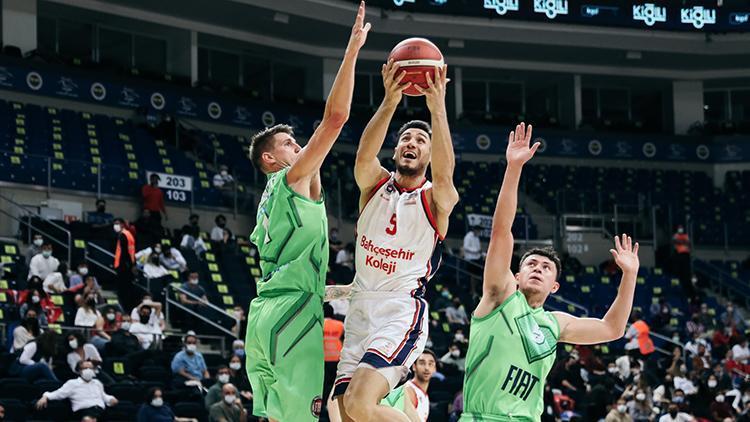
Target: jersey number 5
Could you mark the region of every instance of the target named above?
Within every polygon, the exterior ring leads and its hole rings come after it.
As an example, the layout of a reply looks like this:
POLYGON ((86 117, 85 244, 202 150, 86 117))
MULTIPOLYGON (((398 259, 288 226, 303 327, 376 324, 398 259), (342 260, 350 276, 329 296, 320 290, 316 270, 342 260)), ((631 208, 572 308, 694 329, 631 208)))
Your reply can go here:
POLYGON ((397 225, 396 214, 394 213, 391 218, 390 221, 390 226, 386 228, 385 232, 389 235, 393 236, 394 235, 396 234, 397 230, 397 225))

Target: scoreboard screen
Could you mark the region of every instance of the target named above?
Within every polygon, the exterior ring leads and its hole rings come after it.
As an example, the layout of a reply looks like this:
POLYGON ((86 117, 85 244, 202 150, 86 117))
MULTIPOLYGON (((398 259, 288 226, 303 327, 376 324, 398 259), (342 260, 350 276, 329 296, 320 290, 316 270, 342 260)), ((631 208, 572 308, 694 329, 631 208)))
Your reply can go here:
POLYGON ((398 10, 417 13, 436 13, 500 19, 510 19, 638 28, 686 31, 722 32, 741 32, 750 30, 750 1, 742 0, 716 0, 710 1, 684 0, 476 0, 369 0, 368 4, 390 10, 398 10))

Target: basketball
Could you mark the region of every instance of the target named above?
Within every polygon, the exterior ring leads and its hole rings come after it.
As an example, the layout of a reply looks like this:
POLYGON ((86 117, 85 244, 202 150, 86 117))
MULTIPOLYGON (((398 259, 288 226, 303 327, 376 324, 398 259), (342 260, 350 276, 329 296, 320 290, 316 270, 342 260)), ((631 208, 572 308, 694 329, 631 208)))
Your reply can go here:
MULTIPOLYGON (((396 75, 400 75, 402 69, 407 72, 402 82, 404 84, 410 82, 414 85, 418 85, 425 89, 428 88, 425 73, 429 72, 434 81, 434 70, 435 66, 443 66, 444 62, 443 55, 436 45, 430 41, 424 38, 410 38, 402 41, 394 47, 390 53, 389 58, 394 60, 400 67, 396 75)), ((411 96, 418 96, 423 95, 413 86, 404 91, 404 94, 411 96)))

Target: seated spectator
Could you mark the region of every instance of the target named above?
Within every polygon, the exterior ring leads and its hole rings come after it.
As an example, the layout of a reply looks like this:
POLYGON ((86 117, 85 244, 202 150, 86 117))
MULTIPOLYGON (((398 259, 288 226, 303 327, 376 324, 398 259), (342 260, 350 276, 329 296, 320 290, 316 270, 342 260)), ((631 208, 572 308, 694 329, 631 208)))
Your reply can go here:
POLYGON ((9 372, 10 375, 23 377, 29 382, 34 382, 38 380, 46 380, 59 381, 51 369, 52 362, 58 351, 58 337, 56 333, 50 330, 39 335, 36 339, 29 342, 24 346, 21 353, 11 366, 9 372))
POLYGON ((171 369, 174 376, 173 383, 175 387, 180 387, 184 386, 186 382, 193 381, 200 381, 204 379, 208 379, 210 376, 202 354, 197 349, 197 337, 189 334, 185 336, 184 345, 184 349, 177 353, 174 357, 171 363, 171 369))
POLYGON ((40 333, 39 322, 36 311, 37 310, 31 309, 26 312, 25 317, 13 331, 13 342, 11 352, 22 349, 28 342, 34 340, 40 333))
POLYGON ((19 294, 19 301, 21 304, 19 311, 22 318, 27 314, 29 310, 33 310, 39 321, 40 326, 44 327, 50 322, 55 322, 49 320, 47 316, 48 312, 51 314, 56 314, 61 311, 55 311, 56 307, 39 286, 38 288, 30 289, 25 296, 19 294))
POLYGON ((150 246, 143 249, 137 252, 135 256, 138 267, 142 269, 147 262, 150 256, 155 255, 160 256, 162 253, 162 246, 160 242, 155 242, 150 246))
POLYGON ((183 274, 187 269, 187 264, 185 259, 178 249, 170 247, 166 247, 160 257, 160 262, 162 266, 171 271, 176 271, 183 274))
POLYGON ((93 297, 98 305, 104 302, 103 297, 101 291, 101 287, 98 283, 96 279, 93 275, 86 275, 84 278, 84 286, 81 293, 82 293, 83 297, 93 297))
POLYGON ((197 312, 201 306, 205 306, 208 302, 205 291, 200 285, 198 272, 191 272, 189 276, 188 281, 182 284, 181 289, 189 293, 190 295, 180 292, 179 297, 181 304, 185 305, 197 312))
POLYGON ((148 258, 143 268, 144 276, 148 279, 158 279, 170 276, 169 272, 166 268, 161 265, 159 255, 155 254, 151 254, 148 258))
POLYGON ((236 337, 240 339, 245 338, 247 325, 247 319, 244 310, 242 306, 236 305, 233 310, 234 317, 240 322, 232 327, 232 330, 236 337))
POLYGON ((221 165, 219 173, 216 174, 213 179, 213 184, 215 188, 222 189, 229 189, 233 188, 234 180, 233 176, 229 173, 227 165, 221 165))
POLYGON ((253 396, 252 393, 252 389, 246 372, 243 368, 243 358, 235 354, 229 359, 230 382, 236 386, 240 391, 240 395, 247 400, 252 400, 253 396))
MULTIPOLYGON (((215 217, 215 225, 212 229, 210 235, 210 241, 218 243, 226 243, 225 239, 225 235, 224 231, 229 229, 226 229, 226 217, 220 214, 215 217)), ((230 238, 232 237, 229 231, 230 238)))
POLYGON ((236 387, 230 383, 222 385, 222 390, 223 400, 215 404, 210 408, 209 415, 209 422, 245 422, 247 419, 247 413, 242 404, 241 400, 238 396, 236 387))
POLYGON ((85 342, 83 335, 77 331, 71 331, 67 337, 67 341, 68 353, 66 357, 67 362, 70 367, 71 371, 76 372, 80 362, 85 361, 89 361, 93 363, 94 367, 98 367, 101 363, 102 359, 96 347, 90 343, 85 342))
MULTIPOLYGON (((69 290, 74 292, 79 290, 84 287, 84 279, 88 274, 89 269, 86 263, 82 261, 77 268, 77 272, 71 275, 68 280, 69 286, 69 290)), ((94 276, 94 280, 96 283, 96 279, 94 276)), ((96 284, 98 285, 98 281, 96 284)))
POLYGON ((232 346, 232 354, 241 358, 245 358, 245 345, 243 340, 237 339, 233 341, 232 346))
POLYGON ((131 321, 136 321, 140 320, 140 308, 147 305, 151 310, 150 317, 148 323, 149 324, 158 328, 160 335, 165 328, 166 328, 165 319, 162 309, 163 307, 161 303, 154 301, 150 293, 147 292, 143 294, 142 302, 131 311, 131 321))
POLYGON ((90 211, 86 213, 85 222, 90 224, 94 229, 98 229, 109 228, 112 224, 115 217, 111 214, 106 212, 106 201, 103 199, 97 199, 96 204, 96 211, 90 211))
POLYGON ((143 350, 146 350, 158 345, 161 338, 162 331, 158 324, 152 323, 152 308, 150 305, 142 304, 138 308, 138 319, 134 319, 129 329, 130 333, 136 336, 143 350))
POLYGON ((457 368, 462 372, 465 370, 465 357, 462 357, 462 353, 460 345, 457 343, 453 343, 450 347, 447 353, 442 356, 439 361, 444 364, 453 365, 457 368))
POLYGON ((663 415, 659 418, 659 422, 691 422, 695 420, 690 414, 680 411, 679 407, 675 403, 671 403, 668 408, 668 412, 663 415))
POLYGON ((110 357, 118 357, 127 355, 135 351, 143 350, 143 348, 138 337, 130 332, 131 326, 130 316, 126 314, 122 315, 122 320, 118 329, 111 334, 111 341, 106 346, 106 355, 110 357))
POLYGON ((206 246, 201 236, 201 231, 199 225, 199 215, 193 213, 189 218, 189 224, 182 226, 182 233, 183 236, 180 243, 181 248, 193 249, 196 254, 199 255, 207 250, 206 246))
POLYGON ((336 256, 336 264, 341 265, 354 271, 354 255, 355 249, 354 244, 350 242, 346 244, 346 246, 339 251, 336 256))
POLYGON ((35 276, 44 281, 48 275, 58 270, 60 264, 59 260, 52 255, 53 251, 52 244, 47 243, 42 246, 42 252, 36 255, 30 260, 28 278, 29 280, 35 276))
POLYGON ((157 387, 151 387, 147 393, 145 402, 139 409, 137 416, 137 422, 198 422, 197 419, 189 418, 176 417, 171 408, 164 402, 161 388, 157 387))
POLYGON ((221 401, 223 397, 222 390, 223 385, 230 382, 230 369, 226 366, 222 365, 217 368, 216 377, 216 382, 208 390, 204 399, 204 404, 207 411, 210 411, 211 406, 216 403, 221 401))
POLYGON ((734 360, 742 364, 748 364, 748 360, 750 357, 750 349, 748 346, 748 341, 747 337, 743 337, 739 344, 735 344, 732 348, 732 352, 734 360))
POLYGON ((119 307, 107 307, 104 313, 104 321, 103 330, 108 333, 111 333, 119 329, 119 326, 121 322, 122 313, 118 311, 119 307))
POLYGON ((710 406, 711 415, 714 421, 722 421, 733 418, 733 411, 732 407, 725 399, 725 394, 719 393, 714 399, 710 406))
POLYGON ((626 399, 620 398, 607 415, 604 422, 633 422, 632 418, 628 412, 628 408, 625 400, 626 399))
POLYGON ((458 297, 454 297, 451 305, 447 307, 445 311, 447 319, 450 324, 468 325, 469 321, 467 314, 463 305, 458 297))
POLYGON ((686 331, 691 337, 695 334, 702 336, 705 332, 705 328, 700 321, 700 315, 694 314, 691 318, 686 324, 686 331))
POLYGON ((49 400, 61 400, 70 399, 72 410, 77 418, 82 418, 86 416, 98 419, 102 418, 106 407, 111 407, 117 405, 118 399, 105 393, 103 385, 99 381, 95 379, 96 374, 92 363, 87 361, 82 361, 79 365, 79 377, 68 381, 61 387, 57 390, 50 392, 45 392, 42 397, 36 404, 37 409, 41 409, 46 407, 49 400))
POLYGON ((726 310, 721 316, 721 322, 724 327, 732 327, 737 329, 743 332, 745 327, 744 319, 739 310, 735 308, 731 302, 727 304, 726 310))
POLYGON ((68 271, 67 264, 63 262, 59 266, 57 270, 47 275, 42 284, 43 290, 48 294, 59 294, 68 291, 68 287, 66 283, 67 273, 68 271))
POLYGON ((27 251, 25 256, 26 260, 26 265, 30 265, 31 259, 36 255, 42 253, 42 246, 44 242, 43 238, 41 234, 35 234, 31 243, 27 251))
POLYGON ((628 412, 632 419, 637 422, 647 422, 651 420, 652 412, 651 398, 641 389, 637 389, 633 399, 627 403, 628 412))
POLYGON ((95 296, 84 297, 82 305, 77 309, 74 325, 81 327, 95 327, 98 320, 102 318, 101 313, 97 309, 97 304, 95 296))

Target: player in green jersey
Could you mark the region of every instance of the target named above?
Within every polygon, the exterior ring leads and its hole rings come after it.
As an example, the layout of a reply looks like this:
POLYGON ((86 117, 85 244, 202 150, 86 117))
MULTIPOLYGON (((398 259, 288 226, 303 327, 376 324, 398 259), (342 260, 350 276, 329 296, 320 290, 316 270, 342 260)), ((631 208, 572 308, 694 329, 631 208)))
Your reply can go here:
POLYGON ((464 411, 460 421, 526 421, 539 420, 543 411, 543 393, 545 379, 554 362, 557 343, 592 344, 613 341, 622 337, 631 311, 639 264, 637 244, 627 235, 615 236, 615 248, 610 251, 623 273, 617 296, 603 319, 580 318, 561 312, 546 312, 542 307, 549 294, 557 292, 561 285, 557 282, 561 268, 560 260, 552 248, 533 249, 525 253, 521 259, 518 273, 514 275, 510 270, 514 242, 511 230, 517 207, 517 190, 523 165, 534 155, 540 144, 536 143, 530 147, 532 128, 521 123, 510 135, 506 155, 507 165, 494 216, 492 232, 485 265, 482 297, 472 316, 464 386, 464 411))
POLYGON ((365 5, 361 2, 343 60, 329 95, 322 120, 304 148, 296 143, 290 125, 276 125, 253 136, 250 156, 255 166, 269 177, 257 211, 256 225, 250 239, 258 247, 262 277, 257 284, 258 297, 252 301, 248 315, 246 342, 246 368, 254 393, 253 414, 276 421, 315 421, 320 414, 324 372, 323 331, 323 313, 322 306, 328 258, 327 219, 320 177, 320 167, 348 119, 354 86, 355 66, 359 51, 365 42, 370 26, 364 23, 365 5))

